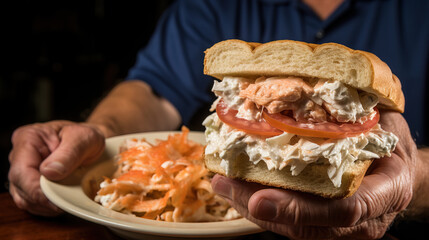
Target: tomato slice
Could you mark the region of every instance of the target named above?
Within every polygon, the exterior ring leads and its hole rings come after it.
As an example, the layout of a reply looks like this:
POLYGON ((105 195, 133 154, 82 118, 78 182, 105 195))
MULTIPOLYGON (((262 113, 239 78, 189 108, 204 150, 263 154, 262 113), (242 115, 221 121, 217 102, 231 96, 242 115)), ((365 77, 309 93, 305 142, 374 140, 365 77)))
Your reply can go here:
POLYGON ((343 138, 358 135, 366 132, 373 128, 378 122, 380 117, 379 113, 377 108, 373 108, 375 109, 375 115, 372 119, 368 120, 363 123, 335 123, 331 122, 315 123, 308 123, 298 122, 293 118, 280 113, 271 114, 264 110, 263 113, 263 118, 272 126, 283 131, 298 135, 311 137, 330 138, 343 138))
POLYGON ((226 104, 221 100, 220 100, 216 107, 216 111, 219 118, 222 122, 228 125, 233 128, 243 131, 250 134, 265 136, 267 137, 279 135, 284 132, 277 129, 271 126, 263 119, 260 121, 251 121, 244 119, 235 117, 238 111, 228 108, 226 104))

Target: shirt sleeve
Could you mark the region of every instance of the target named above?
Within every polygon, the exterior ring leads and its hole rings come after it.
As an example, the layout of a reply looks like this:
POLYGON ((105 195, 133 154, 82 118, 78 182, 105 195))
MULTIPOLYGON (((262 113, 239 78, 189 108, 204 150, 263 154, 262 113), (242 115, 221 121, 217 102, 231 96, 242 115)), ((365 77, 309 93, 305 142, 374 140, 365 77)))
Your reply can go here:
POLYGON ((179 0, 170 6, 162 16, 151 39, 146 47, 139 51, 137 57, 135 65, 131 68, 126 79, 142 80, 148 83, 156 93, 170 101, 177 109, 181 115, 183 124, 187 124, 199 108, 204 104, 213 100, 214 97, 210 90, 213 83, 212 78, 203 74, 203 67, 204 51, 220 39, 216 31, 216 20, 207 1, 197 1, 179 0))

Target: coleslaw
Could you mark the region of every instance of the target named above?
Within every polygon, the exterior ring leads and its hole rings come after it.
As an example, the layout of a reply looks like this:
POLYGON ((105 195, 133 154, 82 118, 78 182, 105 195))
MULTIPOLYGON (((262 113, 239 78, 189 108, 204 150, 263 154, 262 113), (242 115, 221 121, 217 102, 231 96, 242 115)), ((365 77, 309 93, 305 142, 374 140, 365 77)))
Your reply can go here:
POLYGON ((112 178, 105 177, 94 200, 107 208, 124 213, 155 220, 174 222, 200 222, 229 220, 242 217, 225 200, 214 193, 211 187, 208 170, 204 167, 204 146, 188 139, 189 128, 182 127, 182 132, 170 135, 167 140, 158 140, 157 144, 152 144, 143 139, 127 139, 120 148, 120 152, 116 157, 118 167, 112 178))

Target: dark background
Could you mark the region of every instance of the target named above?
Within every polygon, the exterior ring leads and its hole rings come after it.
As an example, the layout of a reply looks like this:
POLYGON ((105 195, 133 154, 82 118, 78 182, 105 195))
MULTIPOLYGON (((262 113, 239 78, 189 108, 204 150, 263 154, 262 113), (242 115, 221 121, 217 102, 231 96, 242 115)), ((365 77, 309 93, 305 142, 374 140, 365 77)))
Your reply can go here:
MULTIPOLYGON (((174 0, 130 1, 108 0, 64 0, 18 1, 4 2, 0 3, 0 119, 0 192, 6 191, 7 173, 9 168, 8 155, 11 148, 11 137, 13 130, 22 125, 58 119, 64 119, 76 121, 84 121, 98 101, 116 84, 126 76, 128 70, 134 63, 137 51, 147 43, 162 12, 171 4, 174 0)), ((426 226, 420 223, 410 222, 398 225, 394 224, 390 232, 400 239, 420 239, 426 226)))
POLYGON ((0 125, 1 191, 6 191, 7 172, 9 167, 8 156, 11 146, 10 138, 13 130, 22 125, 56 119, 64 119, 83 122, 97 103, 112 87, 126 76, 128 70, 134 63, 137 51, 147 43, 162 12, 171 4, 172 0, 135 1, 101 0, 61 1, 47 0, 42 1, 10 1, 14 3, 0 3, 0 74, 0 125))

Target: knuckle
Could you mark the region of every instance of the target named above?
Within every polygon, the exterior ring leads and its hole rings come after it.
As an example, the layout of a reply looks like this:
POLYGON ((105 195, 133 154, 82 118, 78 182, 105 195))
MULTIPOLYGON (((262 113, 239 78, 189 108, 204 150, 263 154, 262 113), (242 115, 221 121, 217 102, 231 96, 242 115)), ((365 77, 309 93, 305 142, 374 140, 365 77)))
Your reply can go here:
POLYGON ((13 190, 12 187, 10 192, 14 202, 15 202, 15 204, 19 209, 23 209, 24 210, 28 209, 29 204, 27 202, 16 190, 13 190))
POLYGON ((23 134, 30 134, 34 133, 39 129, 41 128, 41 124, 39 123, 35 123, 33 124, 25 125, 18 128, 13 132, 12 137, 12 138, 15 137, 19 136, 23 134))
POLYGON ((341 226, 346 227, 352 227, 357 225, 362 219, 362 213, 365 212, 366 206, 366 205, 361 203, 357 198, 356 200, 350 201, 345 204, 342 210, 342 211, 339 212, 341 217, 341 226))
POLYGON ((351 227, 357 225, 362 219, 361 220, 362 214, 361 216, 361 211, 358 210, 360 209, 355 209, 357 210, 351 210, 344 216, 343 223, 345 227, 351 227))
POLYGON ((15 130, 12 134, 11 141, 14 147, 15 146, 22 144, 29 144, 38 134, 38 127, 34 127, 38 124, 32 124, 34 125, 29 125, 21 127, 15 130))
POLYGON ((291 198, 287 203, 281 204, 286 207, 285 208, 280 210, 282 220, 281 221, 286 224, 297 225, 301 224, 303 220, 302 219, 302 211, 300 211, 300 206, 296 200, 295 198, 291 198))
POLYGON ((13 131, 12 135, 11 136, 11 140, 12 144, 16 144, 16 143, 22 134, 26 132, 28 128, 28 126, 23 126, 21 127, 20 127, 13 131))
POLYGON ((29 205, 28 204, 26 201, 21 198, 14 198, 14 201, 16 205, 19 209, 26 210, 27 210, 29 205))

